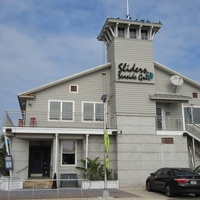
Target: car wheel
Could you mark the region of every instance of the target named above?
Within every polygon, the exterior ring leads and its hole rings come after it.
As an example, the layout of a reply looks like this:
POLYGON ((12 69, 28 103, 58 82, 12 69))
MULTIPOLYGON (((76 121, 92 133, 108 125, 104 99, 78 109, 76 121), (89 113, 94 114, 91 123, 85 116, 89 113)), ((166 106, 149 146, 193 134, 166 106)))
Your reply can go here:
POLYGON ((171 190, 171 188, 168 184, 167 186, 166 184, 165 191, 166 196, 171 197, 173 196, 173 194, 171 190))
POLYGON ((152 191, 152 189, 150 181, 146 181, 146 187, 147 191, 152 191))

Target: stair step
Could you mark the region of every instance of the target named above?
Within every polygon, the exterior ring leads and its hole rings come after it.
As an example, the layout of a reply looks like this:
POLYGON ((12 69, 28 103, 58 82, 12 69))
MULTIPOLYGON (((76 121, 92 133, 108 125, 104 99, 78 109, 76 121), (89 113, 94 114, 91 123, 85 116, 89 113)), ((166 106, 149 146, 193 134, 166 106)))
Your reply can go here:
POLYGON ((45 188, 51 188, 52 186, 52 179, 29 179, 25 181, 23 185, 24 188, 38 188, 36 189, 45 188))

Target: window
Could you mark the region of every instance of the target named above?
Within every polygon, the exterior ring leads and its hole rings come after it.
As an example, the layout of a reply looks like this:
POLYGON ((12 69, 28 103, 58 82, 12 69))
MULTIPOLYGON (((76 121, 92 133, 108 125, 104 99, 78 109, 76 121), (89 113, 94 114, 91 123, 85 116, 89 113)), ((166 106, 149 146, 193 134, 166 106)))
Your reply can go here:
POLYGON ((130 38, 132 38, 136 39, 136 29, 134 29, 130 28, 130 38))
POLYGON ((73 102, 63 101, 50 101, 49 104, 49 120, 67 121, 73 121, 74 119, 73 113, 74 111, 74 104, 73 102))
POLYGON ((123 38, 125 37, 125 29, 120 27, 118 29, 118 37, 123 38))
POLYGON ((198 94, 196 93, 192 93, 192 97, 194 98, 198 98, 198 94))
POLYGON ((62 147, 61 152, 61 164, 64 165, 75 165, 76 163, 76 141, 72 140, 63 140, 62 142, 61 149, 62 147))
POLYGON ((184 114, 186 123, 191 123, 200 124, 200 107, 184 107, 184 114))
POLYGON ((148 31, 146 30, 141 30, 141 39, 144 40, 148 40, 148 31))
POLYGON ((70 85, 69 88, 70 93, 78 93, 78 85, 70 85))
POLYGON ((103 121, 104 119, 104 107, 103 103, 98 103, 88 102, 84 102, 83 105, 83 121, 103 121))

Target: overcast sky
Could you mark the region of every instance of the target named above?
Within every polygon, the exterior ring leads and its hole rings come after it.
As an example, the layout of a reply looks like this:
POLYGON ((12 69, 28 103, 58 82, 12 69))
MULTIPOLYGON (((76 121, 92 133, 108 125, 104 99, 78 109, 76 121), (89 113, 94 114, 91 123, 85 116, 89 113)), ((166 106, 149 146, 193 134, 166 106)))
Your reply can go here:
MULTIPOLYGON (((17 94, 25 91, 48 83, 105 63, 104 49, 104 45, 96 39, 106 19, 109 17, 125 19, 126 9, 126 0, 0 0, 0 93, 1 97, 0 102, 0 123, 3 119, 5 110, 19 110, 17 94)), ((200 82, 200 0, 129 0, 129 6, 132 19, 144 19, 153 22, 157 22, 161 21, 163 25, 159 32, 154 39, 154 60, 180 73, 197 82, 200 82)))

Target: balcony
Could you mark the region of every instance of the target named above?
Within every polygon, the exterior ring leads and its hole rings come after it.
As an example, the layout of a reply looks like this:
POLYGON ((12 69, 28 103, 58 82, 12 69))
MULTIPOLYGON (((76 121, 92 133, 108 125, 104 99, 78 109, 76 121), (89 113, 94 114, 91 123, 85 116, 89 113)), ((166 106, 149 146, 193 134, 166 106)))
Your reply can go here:
POLYGON ((156 130, 159 131, 183 131, 184 129, 183 120, 182 118, 178 118, 166 116, 161 116, 163 117, 156 117, 156 130))
MULTIPOLYGON (((103 114, 94 114, 86 113, 88 114, 78 113, 59 113, 51 114, 47 112, 39 111, 30 112, 22 111, 6 111, 5 114, 3 125, 3 127, 11 128, 14 127, 21 127, 19 128, 28 127, 50 128, 88 128, 103 129, 104 119, 103 114), (55 116, 59 116, 60 117, 55 117, 55 116)), ((109 114, 108 114, 106 118, 106 127, 109 128, 116 128, 116 126, 112 124, 111 123, 110 119, 114 117, 109 114)))
MULTIPOLYGON (((103 116, 101 115, 97 115, 91 114, 83 115, 83 113, 75 113, 71 114, 67 113, 60 113, 59 116, 65 116, 64 120, 59 120, 62 118, 55 118, 50 119, 50 115, 48 112, 38 111, 31 112, 19 111, 6 111, 5 114, 3 126, 8 128, 17 127, 24 128, 22 127, 26 127, 53 128, 88 128, 103 129, 103 116)), ((185 130, 183 126, 184 126, 182 118, 177 118, 169 116, 165 116, 167 117, 155 117, 155 123, 156 125, 155 130, 160 131, 181 131, 185 130)), ((108 114, 106 120, 106 127, 110 129, 115 129, 117 128, 115 117, 117 117, 113 114, 108 114)), ((153 123, 152 126, 154 126, 153 123)))

